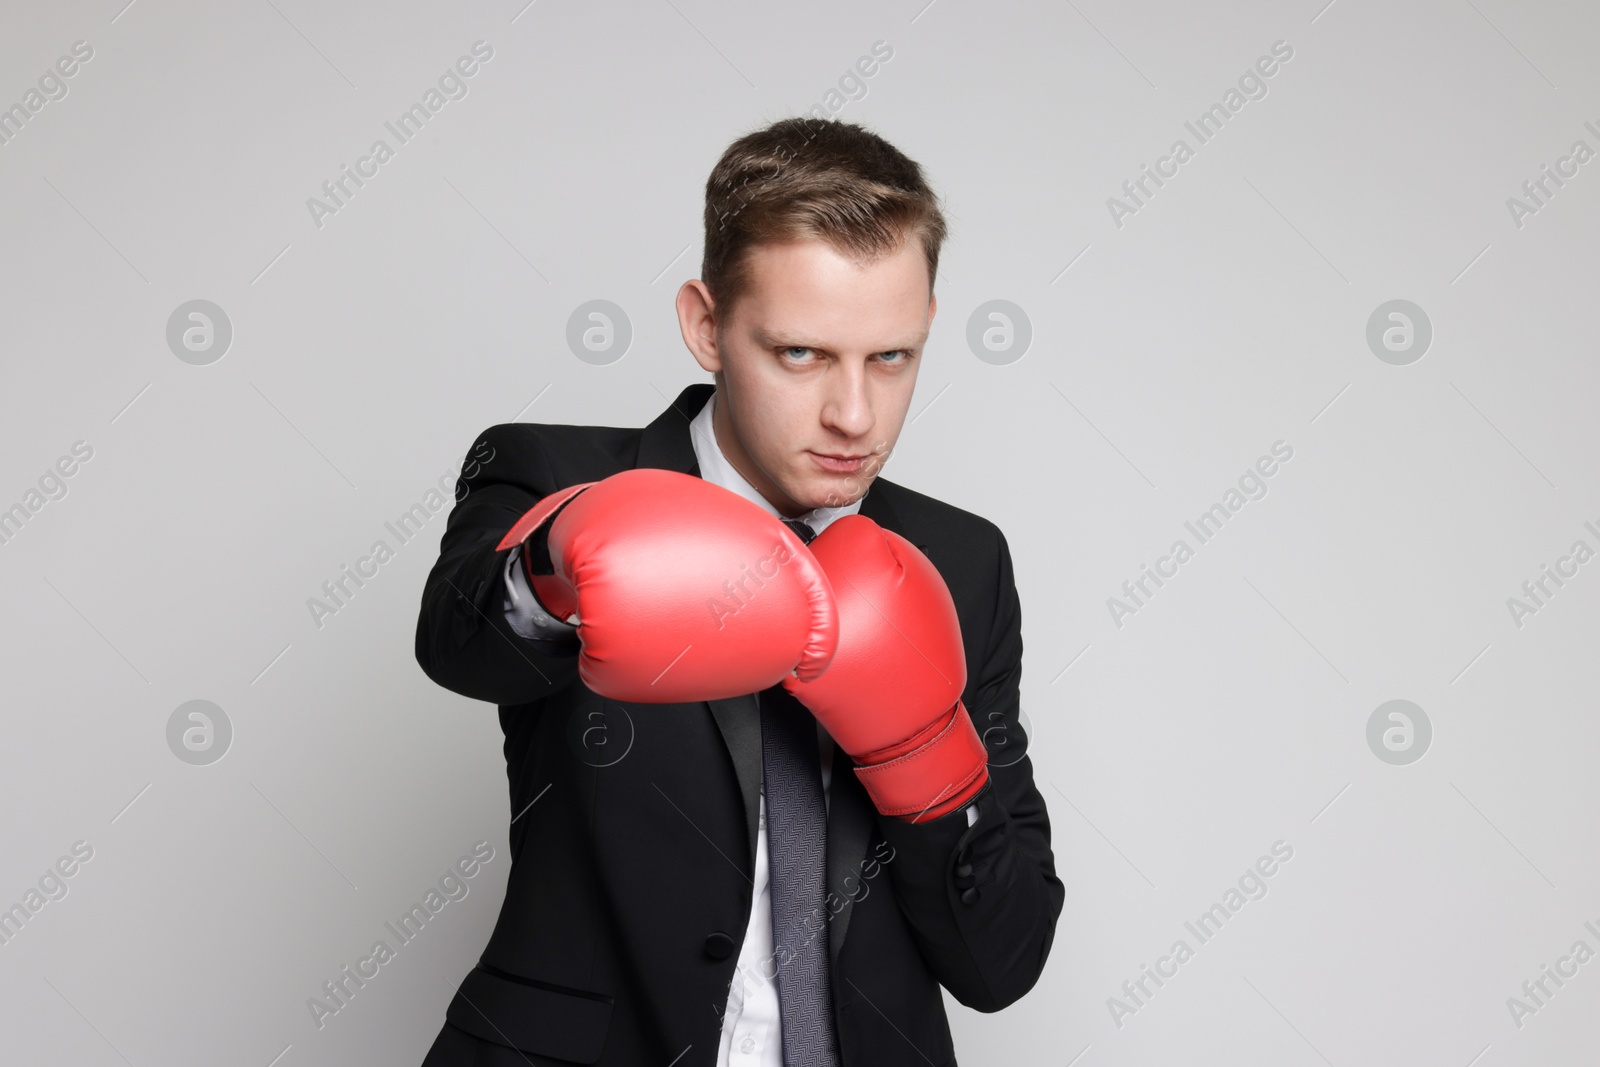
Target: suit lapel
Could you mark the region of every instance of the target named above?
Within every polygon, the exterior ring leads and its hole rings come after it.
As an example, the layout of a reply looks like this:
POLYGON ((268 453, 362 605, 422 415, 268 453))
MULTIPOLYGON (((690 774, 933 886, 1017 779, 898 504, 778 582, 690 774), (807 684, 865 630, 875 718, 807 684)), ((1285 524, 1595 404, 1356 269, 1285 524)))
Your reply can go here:
MULTIPOLYGON (((836 747, 830 784, 826 836, 826 888, 840 904, 829 923, 830 959, 838 960, 857 894, 863 896, 863 864, 877 815, 853 770, 849 756, 836 747)), ((748 855, 753 863, 756 854, 762 772, 760 720, 756 694, 705 702, 730 753, 746 815, 748 855)), ((699 383, 685 387, 669 408, 642 430, 635 467, 675 470, 701 476, 689 432, 690 421, 700 412, 715 389, 711 384, 699 383)), ((886 494, 894 490, 882 478, 875 480, 862 502, 859 513, 915 543, 886 494)))
POLYGON ((754 693, 706 702, 727 746, 734 768, 746 816, 748 856, 752 873, 756 854, 762 772, 760 717, 757 697, 754 693))
POLYGON ((705 382, 687 386, 666 410, 642 430, 635 467, 672 470, 701 476, 689 431, 690 423, 701 410, 714 391, 714 386, 705 382))

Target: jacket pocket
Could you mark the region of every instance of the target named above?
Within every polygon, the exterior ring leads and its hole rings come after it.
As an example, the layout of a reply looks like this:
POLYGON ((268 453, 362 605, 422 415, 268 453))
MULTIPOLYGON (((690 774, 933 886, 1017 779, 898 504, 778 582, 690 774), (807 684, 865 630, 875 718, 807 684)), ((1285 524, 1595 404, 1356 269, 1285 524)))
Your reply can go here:
POLYGON ((602 1053, 614 1002, 612 997, 493 972, 480 965, 467 975, 447 1011, 448 1022, 473 1036, 501 1046, 584 1064, 596 1063, 602 1053))

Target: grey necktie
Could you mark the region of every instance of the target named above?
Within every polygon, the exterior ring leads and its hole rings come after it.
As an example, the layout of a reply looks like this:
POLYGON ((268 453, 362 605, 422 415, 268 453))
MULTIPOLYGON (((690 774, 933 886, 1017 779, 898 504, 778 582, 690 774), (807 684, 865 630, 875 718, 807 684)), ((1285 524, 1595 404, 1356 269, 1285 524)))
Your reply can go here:
MULTIPOLYGON (((816 720, 779 684, 759 694, 774 953, 779 1000, 783 1061, 786 1067, 837 1067, 840 1063, 833 1021, 825 898, 826 860, 826 810, 821 785, 816 720)), ((782 520, 807 544, 816 535, 804 521, 782 520)))

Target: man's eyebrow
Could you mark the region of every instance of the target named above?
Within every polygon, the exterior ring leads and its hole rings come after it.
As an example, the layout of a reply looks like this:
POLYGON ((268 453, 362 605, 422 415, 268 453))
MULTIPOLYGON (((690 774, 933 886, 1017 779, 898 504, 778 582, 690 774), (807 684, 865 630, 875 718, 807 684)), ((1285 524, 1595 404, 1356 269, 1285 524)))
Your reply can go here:
MULTIPOLYGON (((754 331, 756 342, 762 348, 797 347, 825 351, 832 351, 829 345, 808 339, 801 335, 778 332, 769 332, 757 327, 754 331)), ((927 334, 923 333, 873 350, 876 351, 892 351, 917 348, 925 342, 927 334)))

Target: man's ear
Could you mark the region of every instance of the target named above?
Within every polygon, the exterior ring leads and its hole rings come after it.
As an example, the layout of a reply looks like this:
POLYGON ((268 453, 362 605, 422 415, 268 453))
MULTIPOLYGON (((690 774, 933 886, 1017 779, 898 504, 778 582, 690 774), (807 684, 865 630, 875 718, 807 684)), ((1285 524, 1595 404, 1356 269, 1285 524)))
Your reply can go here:
POLYGON ((684 282, 676 297, 676 308, 683 340, 698 364, 707 372, 715 374, 721 372, 722 364, 717 344, 715 306, 708 289, 700 279, 691 279, 684 282))
POLYGON ((928 322, 930 327, 936 313, 937 305, 936 295, 930 291, 930 296, 928 314, 928 322))

